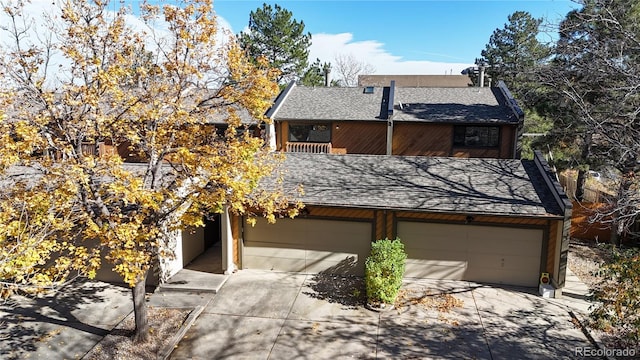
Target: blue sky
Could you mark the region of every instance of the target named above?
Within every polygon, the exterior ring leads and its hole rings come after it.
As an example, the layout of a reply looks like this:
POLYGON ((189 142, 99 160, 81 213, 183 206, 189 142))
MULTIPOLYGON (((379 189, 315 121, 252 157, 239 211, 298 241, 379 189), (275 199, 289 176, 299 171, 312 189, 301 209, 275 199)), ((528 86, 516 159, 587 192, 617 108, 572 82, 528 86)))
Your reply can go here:
MULTIPOLYGON (((295 19, 304 21, 306 30, 312 34, 309 61, 313 62, 317 58, 324 62, 334 62, 337 56, 348 56, 373 67, 376 74, 458 74, 465 68, 472 65, 487 43, 493 31, 504 26, 509 15, 518 10, 527 11, 537 18, 544 18, 548 24, 556 24, 572 9, 579 5, 569 0, 489 1, 482 0, 450 1, 417 0, 409 1, 354 0, 349 1, 299 0, 283 0, 276 2, 292 12, 295 19)), ((264 1, 232 0, 214 0, 214 7, 223 28, 229 28, 232 33, 236 34, 246 29, 251 11, 261 7, 264 1)), ((59 0, 33 0, 27 6, 27 13, 37 18, 42 13, 55 13, 59 0)), ((136 9, 142 0, 124 0, 125 4, 132 7, 134 14, 129 20, 134 26, 140 26, 140 21, 135 17, 136 9)), ((552 28, 548 34, 539 37, 548 42, 556 36, 552 28)), ((152 3, 176 3, 176 0, 147 0, 152 3)), ((109 7, 115 9, 120 6, 120 0, 111 0, 109 7)))
MULTIPOLYGON (((304 21, 306 30, 312 33, 311 61, 319 56, 322 61, 331 61, 337 54, 349 54, 361 61, 372 64, 376 69, 376 73, 397 74, 411 73, 440 74, 451 71, 457 75, 467 64, 473 64, 495 29, 503 27, 509 14, 519 10, 530 12, 534 17, 546 19, 550 24, 557 24, 571 9, 579 7, 576 3, 566 0, 508 1, 318 1, 291 0, 266 3, 272 4, 276 3, 291 11, 295 19, 304 21)), ((218 15, 226 20, 234 33, 240 32, 248 25, 249 13, 262 5, 263 1, 218 0, 213 3, 218 15)), ((550 29, 549 35, 541 35, 541 40, 552 40, 554 31, 550 29)))

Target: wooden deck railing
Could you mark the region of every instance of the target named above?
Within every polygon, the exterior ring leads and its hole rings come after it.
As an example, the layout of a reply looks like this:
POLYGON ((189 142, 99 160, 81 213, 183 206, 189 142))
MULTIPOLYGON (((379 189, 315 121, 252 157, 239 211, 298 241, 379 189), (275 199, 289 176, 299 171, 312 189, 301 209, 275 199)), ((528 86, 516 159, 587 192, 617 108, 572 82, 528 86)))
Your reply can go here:
MULTIPOLYGON (((112 155, 118 153, 116 147, 111 145, 107 145, 102 142, 98 143, 97 149, 98 153, 96 154, 96 144, 89 142, 83 142, 81 145, 82 154, 87 156, 91 155, 95 155, 103 156, 108 154, 112 155)), ((58 160, 62 158, 62 154, 60 152, 47 150, 45 153, 45 155, 54 159, 58 160)))
POLYGON ((294 152, 317 153, 331 153, 332 148, 331 143, 320 143, 298 142, 287 142, 285 152, 294 152))

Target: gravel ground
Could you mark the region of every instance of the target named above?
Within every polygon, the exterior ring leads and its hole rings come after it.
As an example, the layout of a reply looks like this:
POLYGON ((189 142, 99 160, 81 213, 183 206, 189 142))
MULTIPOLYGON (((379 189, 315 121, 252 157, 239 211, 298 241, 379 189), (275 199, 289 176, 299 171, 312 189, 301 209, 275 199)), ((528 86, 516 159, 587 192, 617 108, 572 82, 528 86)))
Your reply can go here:
POLYGON ((132 313, 97 344, 83 359, 92 360, 136 360, 157 359, 160 351, 173 337, 178 331, 191 310, 185 309, 172 309, 148 307, 148 313, 149 327, 151 332, 149 341, 143 344, 134 343, 131 339, 135 328, 135 321, 132 313))
POLYGON ((602 263, 609 259, 608 252, 604 247, 600 246, 593 241, 571 239, 569 246, 568 266, 585 284, 591 288, 596 285, 599 280, 598 277, 593 274, 599 267, 602 263))

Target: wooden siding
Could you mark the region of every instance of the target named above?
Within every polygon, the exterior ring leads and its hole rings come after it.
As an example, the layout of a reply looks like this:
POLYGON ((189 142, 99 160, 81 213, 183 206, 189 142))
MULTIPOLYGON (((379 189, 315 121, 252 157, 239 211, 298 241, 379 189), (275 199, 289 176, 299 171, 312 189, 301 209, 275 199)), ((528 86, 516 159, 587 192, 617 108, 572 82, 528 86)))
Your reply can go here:
POLYGON ((387 237, 386 230, 386 220, 385 211, 378 210, 375 214, 375 238, 378 239, 383 239, 387 237))
POLYGON ((337 148, 344 148, 348 154, 369 154, 382 155, 386 154, 386 121, 371 123, 373 122, 344 122, 338 121, 332 123, 332 147, 337 148))
POLYGON ((514 158, 514 143, 516 134, 516 128, 512 126, 502 126, 500 130, 500 153, 499 158, 514 158))
POLYGON ((389 211, 388 211, 386 215, 386 238, 393 239, 396 237, 396 230, 394 226, 395 214, 395 212, 389 211))
MULTIPOLYGON (((442 156, 465 157, 494 158, 513 158, 513 150, 515 131, 514 126, 502 126, 500 132, 500 148, 473 148, 453 147, 453 125, 449 124, 418 123, 412 122, 394 122, 392 150, 393 155, 414 156, 442 156)), ((387 137, 387 121, 374 122, 370 121, 333 121, 331 127, 331 148, 338 149, 337 153, 385 155, 386 151, 387 137)), ((288 138, 289 121, 283 121, 276 124, 276 149, 284 152, 288 138)))
POLYGON ((276 134, 275 139, 276 137, 276 151, 285 151, 286 147, 286 143, 288 142, 289 126, 289 121, 283 121, 281 122, 275 122, 274 126, 276 134))
POLYGON ((393 155, 418 156, 451 156, 451 150, 453 139, 453 126, 446 124, 431 124, 394 122, 392 151, 393 155))
POLYGON ((548 272, 553 279, 554 275, 554 270, 556 258, 556 253, 557 241, 560 235, 558 232, 561 231, 561 226, 558 225, 563 223, 559 221, 551 221, 549 228, 548 240, 547 255, 545 267, 545 272, 548 272))
POLYGON ((230 222, 231 230, 233 241, 233 261, 236 265, 240 264, 239 251, 239 244, 241 236, 241 224, 240 217, 236 216, 230 216, 230 222))
POLYGON ((341 208, 319 207, 311 206, 306 208, 309 216, 331 218, 363 219, 374 219, 374 210, 359 209, 345 208, 341 208))
MULTIPOLYGON (((510 217, 506 216, 502 217, 494 216, 473 215, 473 223, 486 224, 503 224, 529 226, 547 226, 547 220, 536 218, 532 218, 510 217)), ((396 217, 400 219, 416 219, 440 222, 457 222, 464 223, 466 220, 466 215, 462 214, 427 213, 417 212, 396 212, 396 217)))

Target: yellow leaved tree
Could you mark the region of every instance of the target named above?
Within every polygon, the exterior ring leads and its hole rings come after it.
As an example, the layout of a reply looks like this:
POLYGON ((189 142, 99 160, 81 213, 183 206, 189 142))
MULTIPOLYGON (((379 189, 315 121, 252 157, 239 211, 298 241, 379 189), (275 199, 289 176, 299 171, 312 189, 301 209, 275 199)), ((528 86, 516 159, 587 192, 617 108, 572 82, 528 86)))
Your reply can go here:
POLYGON ((132 27, 127 9, 109 11, 106 0, 67 0, 59 4, 59 17, 51 13, 46 31, 28 24, 22 2, 5 3, 3 10, 9 20, 2 38, 11 38, 11 45, 0 52, 0 73, 5 76, 0 101, 1 116, 0 141, 0 276, 6 288, 54 286, 76 274, 92 277, 100 263, 100 252, 132 288, 136 325, 136 340, 145 341, 148 335, 144 294, 147 273, 153 265, 172 256, 172 232, 186 226, 203 226, 203 215, 222 211, 226 208, 237 214, 266 217, 273 222, 277 214, 295 215, 297 211, 283 192, 259 190, 258 183, 264 176, 277 177, 279 161, 248 128, 248 118, 253 126, 264 126, 263 115, 277 92, 276 75, 265 63, 251 64, 232 38, 224 39, 218 31, 211 0, 184 0, 160 7, 141 4, 139 21, 132 27), (58 57, 57 67, 51 66, 52 54, 58 57), (43 36, 25 37, 28 32, 38 32, 43 36))

